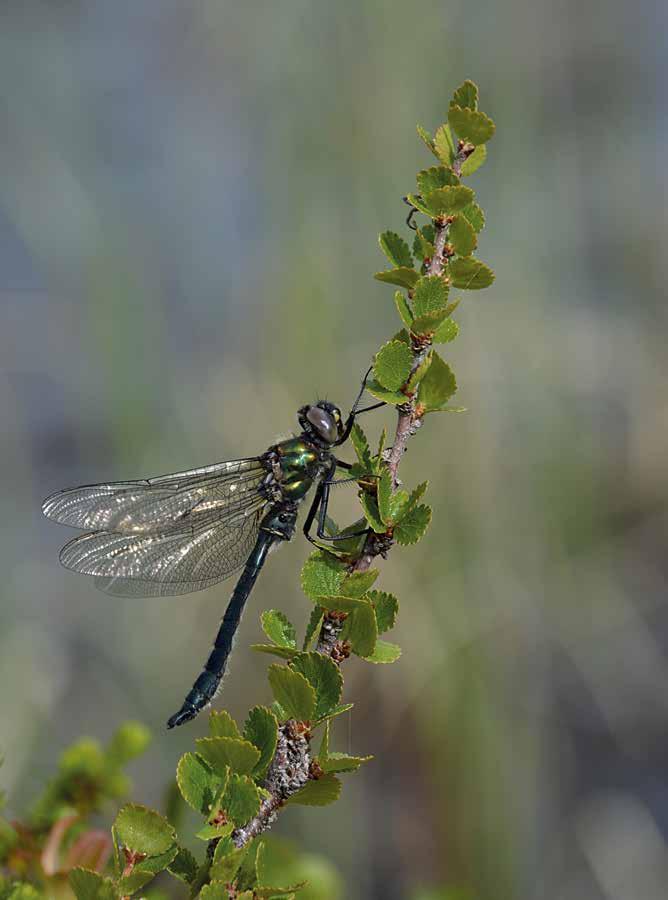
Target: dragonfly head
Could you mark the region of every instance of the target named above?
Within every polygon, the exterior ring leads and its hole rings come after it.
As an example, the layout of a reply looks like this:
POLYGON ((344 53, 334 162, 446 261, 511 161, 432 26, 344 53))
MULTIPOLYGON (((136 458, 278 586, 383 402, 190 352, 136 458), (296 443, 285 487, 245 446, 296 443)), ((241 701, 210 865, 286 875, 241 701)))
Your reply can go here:
POLYGON ((317 442, 330 446, 343 436, 344 425, 340 409, 335 405, 327 401, 320 401, 314 405, 308 405, 300 408, 298 412, 299 423, 306 434, 315 438, 317 442))

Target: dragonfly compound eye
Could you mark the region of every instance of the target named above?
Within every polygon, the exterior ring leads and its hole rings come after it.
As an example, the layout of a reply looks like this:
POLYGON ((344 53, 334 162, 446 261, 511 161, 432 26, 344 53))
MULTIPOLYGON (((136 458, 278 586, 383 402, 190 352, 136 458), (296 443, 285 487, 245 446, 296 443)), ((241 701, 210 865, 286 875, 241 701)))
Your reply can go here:
POLYGON ((337 440, 338 434, 338 429, 336 421, 333 414, 319 406, 310 406, 306 414, 306 419, 313 427, 319 436, 329 443, 333 443, 337 440))

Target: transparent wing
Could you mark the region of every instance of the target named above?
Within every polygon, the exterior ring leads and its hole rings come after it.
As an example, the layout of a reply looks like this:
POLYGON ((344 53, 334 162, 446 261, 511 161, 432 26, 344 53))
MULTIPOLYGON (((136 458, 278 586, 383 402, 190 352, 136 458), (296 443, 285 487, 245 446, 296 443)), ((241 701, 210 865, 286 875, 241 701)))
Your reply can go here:
POLYGON ((187 471, 140 481, 115 482, 76 487, 55 493, 45 500, 42 508, 45 516, 63 524, 86 530, 137 534, 161 532, 180 527, 189 517, 215 511, 217 521, 232 521, 241 519, 248 507, 253 507, 257 488, 267 473, 260 457, 225 462, 187 471))
POLYGON ((107 593, 128 597, 173 595, 202 590, 226 578, 244 564, 255 542, 266 501, 259 498, 257 508, 232 527, 219 519, 211 520, 195 529, 172 530, 162 533, 131 535, 114 532, 93 532, 76 537, 63 548, 60 557, 62 565, 79 573, 96 576, 96 585, 107 593))

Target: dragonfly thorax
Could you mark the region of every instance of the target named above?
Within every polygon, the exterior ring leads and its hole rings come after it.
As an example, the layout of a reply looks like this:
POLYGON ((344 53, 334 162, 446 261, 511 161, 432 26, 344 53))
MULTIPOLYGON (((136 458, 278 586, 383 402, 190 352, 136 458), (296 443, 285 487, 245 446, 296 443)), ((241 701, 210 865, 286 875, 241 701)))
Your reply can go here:
POLYGON ((265 516, 260 526, 261 530, 268 532, 273 535, 282 540, 289 541, 293 537, 295 529, 298 508, 296 503, 288 500, 283 502, 282 504, 270 510, 265 516))
POLYGON ((299 502, 308 492, 317 478, 321 476, 331 463, 331 454, 326 450, 305 431, 302 435, 284 440, 269 449, 265 455, 265 463, 270 473, 270 478, 265 487, 266 494, 275 502, 288 499, 299 502))

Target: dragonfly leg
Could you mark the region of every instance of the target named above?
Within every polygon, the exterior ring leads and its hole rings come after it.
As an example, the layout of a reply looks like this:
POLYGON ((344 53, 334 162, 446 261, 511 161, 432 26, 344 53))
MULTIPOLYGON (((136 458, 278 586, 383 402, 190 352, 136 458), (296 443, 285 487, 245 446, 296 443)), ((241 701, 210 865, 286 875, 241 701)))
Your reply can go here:
POLYGON ((363 379, 359 392, 351 409, 351 411, 346 421, 342 436, 337 440, 334 446, 338 446, 346 442, 350 435, 356 416, 364 412, 367 412, 385 405, 384 401, 379 402, 370 406, 360 409, 358 407, 365 390, 368 379, 373 367, 369 367, 363 379))
POLYGON ((324 482, 322 481, 318 483, 314 497, 304 522, 303 527, 303 534, 310 542, 317 546, 316 540, 311 536, 310 531, 313 523, 320 507, 324 488, 324 482))
POLYGON ((414 215, 418 212, 417 208, 413 206, 407 196, 402 198, 404 203, 405 203, 411 207, 411 209, 406 219, 406 225, 413 230, 417 230, 418 226, 413 220, 414 215))
POLYGON ((325 534, 325 526, 331 485, 355 481, 357 479, 343 479, 335 481, 327 481, 323 482, 323 495, 321 500, 318 519, 317 538, 323 540, 334 542, 368 534, 371 529, 367 528, 342 535, 329 536, 325 534))
POLYGON ((356 416, 361 414, 381 407, 386 405, 386 401, 380 401, 376 403, 356 410, 355 415, 356 416))
POLYGON ((331 485, 356 481, 356 479, 347 479, 333 480, 329 478, 320 482, 303 526, 303 533, 308 540, 316 546, 328 552, 318 544, 318 540, 323 541, 336 542, 368 534, 369 529, 360 530, 342 535, 326 535, 325 526, 331 485), (318 519, 317 539, 312 536, 310 532, 317 515, 318 519))

